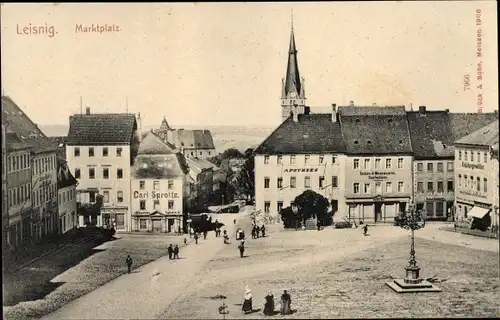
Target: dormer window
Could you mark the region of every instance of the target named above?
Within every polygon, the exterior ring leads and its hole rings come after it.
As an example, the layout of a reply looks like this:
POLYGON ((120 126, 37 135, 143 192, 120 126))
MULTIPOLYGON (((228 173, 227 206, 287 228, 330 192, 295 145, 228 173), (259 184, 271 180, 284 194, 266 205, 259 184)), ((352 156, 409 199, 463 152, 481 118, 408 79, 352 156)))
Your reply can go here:
POLYGON ((367 144, 371 145, 371 143, 372 143, 370 139, 369 141, 368 139, 367 144))
POLYGON ((399 144, 403 144, 403 140, 399 140, 399 144))
POLYGON ((356 140, 355 139, 354 144, 358 144, 358 140, 356 140))
POLYGON ((360 121, 359 117, 358 119, 357 117, 355 120, 356 123, 359 123, 360 121))
POLYGON ((391 123, 392 122, 392 118, 389 118, 388 121, 388 123, 391 123))

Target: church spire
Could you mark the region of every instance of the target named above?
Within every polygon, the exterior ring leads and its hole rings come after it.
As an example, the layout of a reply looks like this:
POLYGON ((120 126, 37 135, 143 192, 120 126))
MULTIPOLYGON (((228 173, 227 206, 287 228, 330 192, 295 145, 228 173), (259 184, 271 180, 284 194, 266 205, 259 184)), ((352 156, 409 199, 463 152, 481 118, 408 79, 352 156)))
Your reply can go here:
POLYGON ((285 96, 286 96, 294 91, 298 97, 301 93, 301 82, 298 65, 297 55, 297 51, 295 41, 293 25, 293 10, 292 12, 291 31, 289 47, 287 69, 285 81, 285 96))

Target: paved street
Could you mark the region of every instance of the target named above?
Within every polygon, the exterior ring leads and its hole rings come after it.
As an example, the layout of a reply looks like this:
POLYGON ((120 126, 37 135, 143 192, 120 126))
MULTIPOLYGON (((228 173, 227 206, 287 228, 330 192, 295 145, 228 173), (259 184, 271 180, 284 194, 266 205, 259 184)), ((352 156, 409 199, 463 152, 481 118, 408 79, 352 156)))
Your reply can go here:
MULTIPOLYGON (((192 243, 181 251, 179 260, 171 261, 167 257, 163 257, 134 271, 133 273, 124 275, 112 281, 92 292, 75 300, 53 313, 45 317, 45 319, 99 319, 134 318, 138 319, 153 318, 158 318, 187 287, 196 284, 203 273, 202 269, 206 263, 216 255, 224 246, 222 238, 215 238, 212 231, 206 240, 200 240, 198 245, 192 243)), ((239 219, 247 214, 217 215, 217 219, 226 224, 226 229, 230 235, 234 234, 233 218, 239 219)), ((244 207, 248 209, 252 207, 244 207)))

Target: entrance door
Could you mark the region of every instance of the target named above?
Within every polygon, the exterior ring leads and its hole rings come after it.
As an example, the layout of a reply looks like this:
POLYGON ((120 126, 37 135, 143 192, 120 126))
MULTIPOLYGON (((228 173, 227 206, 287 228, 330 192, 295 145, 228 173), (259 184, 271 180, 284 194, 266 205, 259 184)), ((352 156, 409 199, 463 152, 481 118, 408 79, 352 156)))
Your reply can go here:
POLYGON ((153 232, 161 232, 161 220, 152 220, 152 226, 153 232))
POLYGON ((173 228, 175 220, 173 219, 168 219, 168 225, 167 223, 168 228, 167 226, 168 233, 170 233, 174 231, 173 228))
POLYGON ((399 210, 398 214, 406 211, 406 209, 407 203, 405 202, 399 202, 399 210))
POLYGON ((375 222, 379 222, 382 221, 382 203, 377 202, 376 201, 374 205, 375 209, 375 222))

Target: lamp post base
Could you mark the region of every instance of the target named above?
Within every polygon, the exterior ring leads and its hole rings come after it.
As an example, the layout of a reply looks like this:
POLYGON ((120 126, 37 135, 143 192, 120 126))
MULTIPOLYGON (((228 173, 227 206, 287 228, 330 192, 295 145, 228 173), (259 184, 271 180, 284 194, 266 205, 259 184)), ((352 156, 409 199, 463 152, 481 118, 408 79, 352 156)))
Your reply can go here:
POLYGON ((422 280, 418 283, 412 284, 405 281, 407 279, 394 279, 394 280, 386 283, 389 287, 398 293, 407 293, 430 292, 441 292, 442 290, 426 280, 422 280))
POLYGON ((404 280, 405 283, 410 284, 417 284, 423 281, 419 278, 420 267, 416 266, 408 266, 406 267, 405 268, 406 273, 406 277, 404 280))

